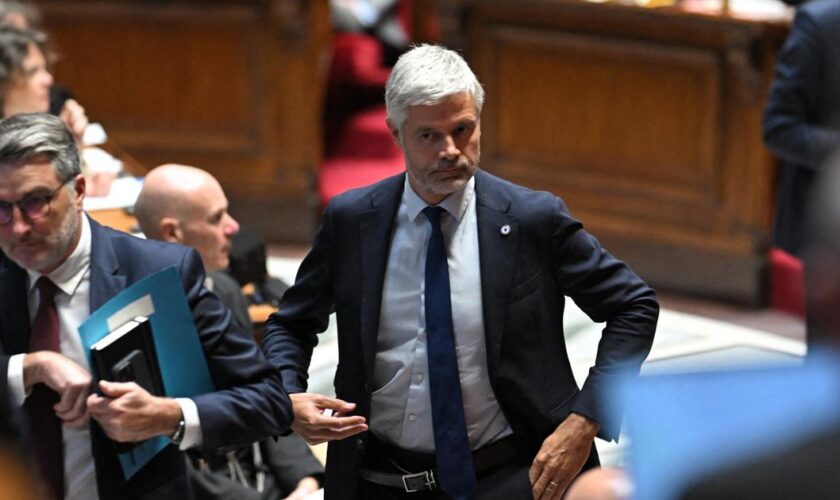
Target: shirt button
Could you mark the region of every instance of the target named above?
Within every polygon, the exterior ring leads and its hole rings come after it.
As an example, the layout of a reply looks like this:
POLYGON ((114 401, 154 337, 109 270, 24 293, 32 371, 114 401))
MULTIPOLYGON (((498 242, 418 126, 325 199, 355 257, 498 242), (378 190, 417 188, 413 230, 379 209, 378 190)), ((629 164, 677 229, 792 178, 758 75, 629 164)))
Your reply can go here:
POLYGON ((421 373, 420 372, 417 376, 417 381, 422 383, 424 379, 424 375, 421 373))
POLYGON ((416 421, 417 418, 415 414, 410 414, 409 416, 409 420, 412 422, 416 421))

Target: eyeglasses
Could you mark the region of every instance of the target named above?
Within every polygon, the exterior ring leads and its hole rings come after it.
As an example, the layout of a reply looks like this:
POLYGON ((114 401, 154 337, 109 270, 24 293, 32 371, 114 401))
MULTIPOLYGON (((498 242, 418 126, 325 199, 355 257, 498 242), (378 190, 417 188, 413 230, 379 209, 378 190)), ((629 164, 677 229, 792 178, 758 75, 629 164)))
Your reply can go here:
POLYGON ((30 195, 16 202, 4 201, 0 200, 0 225, 5 225, 10 223, 12 219, 14 206, 17 206, 23 215, 30 221, 40 219, 49 214, 51 202, 60 189, 61 189, 75 178, 71 178, 61 183, 56 189, 49 193, 43 194, 30 195))

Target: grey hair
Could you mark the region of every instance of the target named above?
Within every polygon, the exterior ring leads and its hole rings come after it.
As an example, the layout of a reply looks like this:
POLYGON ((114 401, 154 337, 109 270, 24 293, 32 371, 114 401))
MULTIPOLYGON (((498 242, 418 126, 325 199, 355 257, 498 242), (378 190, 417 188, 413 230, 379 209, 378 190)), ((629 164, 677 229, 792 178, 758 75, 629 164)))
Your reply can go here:
POLYGON ((25 19, 28 26, 34 29, 40 29, 41 19, 40 13, 35 8, 35 7, 25 2, 10 0, 0 0, 0 22, 5 23, 7 22, 7 16, 14 14, 19 14, 25 19))
POLYGON ((388 120, 397 128, 401 128, 407 116, 407 107, 418 105, 434 105, 453 95, 467 93, 472 96, 477 111, 480 115, 484 99, 484 91, 476 76, 461 56, 456 52, 439 45, 422 44, 414 47, 400 57, 393 68, 386 85, 385 96, 388 120))
POLYGON ((48 113, 27 113, 13 116, 0 121, 0 164, 9 164, 18 165, 39 158, 45 158, 50 161, 58 179, 64 183, 81 174, 79 151, 72 133, 61 119, 48 113))

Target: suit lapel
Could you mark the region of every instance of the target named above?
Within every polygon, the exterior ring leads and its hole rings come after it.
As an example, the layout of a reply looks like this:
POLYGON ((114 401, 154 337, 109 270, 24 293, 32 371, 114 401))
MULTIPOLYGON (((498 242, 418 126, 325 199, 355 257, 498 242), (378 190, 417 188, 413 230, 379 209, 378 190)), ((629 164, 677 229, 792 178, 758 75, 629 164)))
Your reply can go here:
POLYGON ((494 379, 499 360, 507 306, 506 296, 511 284, 513 274, 518 233, 517 219, 509 214, 510 199, 497 189, 497 180, 481 171, 477 171, 475 187, 477 199, 476 203, 483 311, 489 374, 494 379))
POLYGON ((361 258, 360 273, 361 290, 360 297, 360 325, 362 349, 368 383, 373 381, 373 375, 385 272, 387 265, 394 219, 400 203, 405 176, 400 174, 370 193, 370 207, 359 215, 359 250, 361 258))
POLYGON ((90 299, 89 304, 91 313, 94 312, 110 299, 125 289, 126 279, 124 275, 119 274, 119 263, 111 243, 111 238, 105 229, 93 220, 89 218, 91 229, 90 284, 90 299))
POLYGON ((27 295, 27 283, 26 272, 6 258, 5 262, 0 263, 0 303, 3 309, 2 320, 0 327, 2 335, 2 351, 6 354, 15 354, 27 352, 30 332, 30 325, 27 295))

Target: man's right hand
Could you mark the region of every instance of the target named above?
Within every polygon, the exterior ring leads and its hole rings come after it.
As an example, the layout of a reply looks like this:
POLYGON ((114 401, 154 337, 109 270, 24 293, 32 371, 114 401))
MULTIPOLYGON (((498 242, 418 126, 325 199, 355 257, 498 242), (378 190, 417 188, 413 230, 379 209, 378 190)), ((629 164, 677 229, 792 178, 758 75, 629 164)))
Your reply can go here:
POLYGON ((351 403, 338 399, 317 394, 303 393, 289 394, 293 405, 294 417, 292 429, 300 435, 310 444, 318 444, 326 441, 343 439, 369 429, 363 416, 343 416, 355 408, 355 403, 351 403))
POLYGON ((26 354, 23 361, 24 385, 27 392, 35 385, 42 382, 60 395, 60 401, 53 406, 57 415, 65 425, 72 427, 81 427, 87 423, 89 418, 87 410, 86 401, 90 392, 92 379, 91 374, 77 363, 59 353, 50 351, 38 351, 38 352, 26 354))

